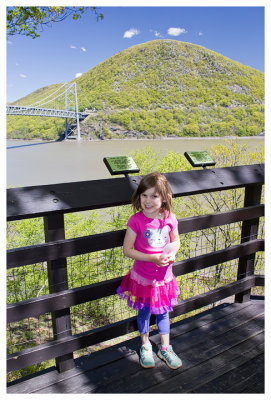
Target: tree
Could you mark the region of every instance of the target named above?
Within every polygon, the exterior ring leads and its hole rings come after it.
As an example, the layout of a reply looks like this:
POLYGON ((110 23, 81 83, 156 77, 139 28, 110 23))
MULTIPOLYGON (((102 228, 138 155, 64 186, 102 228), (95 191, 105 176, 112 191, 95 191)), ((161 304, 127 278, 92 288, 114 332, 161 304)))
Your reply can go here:
POLYGON ((97 7, 66 7, 62 6, 52 7, 21 7, 17 6, 15 7, 7 7, 7 35, 10 36, 19 34, 32 37, 33 39, 40 36, 39 32, 43 30, 44 26, 51 26, 52 23, 62 21, 71 15, 74 20, 81 18, 86 9, 95 13, 97 21, 102 20, 104 15, 98 11, 97 7))

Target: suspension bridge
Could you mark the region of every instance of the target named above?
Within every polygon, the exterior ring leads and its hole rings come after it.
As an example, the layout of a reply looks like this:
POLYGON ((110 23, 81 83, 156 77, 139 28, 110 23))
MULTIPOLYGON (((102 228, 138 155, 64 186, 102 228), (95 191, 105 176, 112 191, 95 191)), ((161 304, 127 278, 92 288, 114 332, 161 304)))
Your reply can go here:
MULTIPOLYGON (((67 139, 74 138, 79 140, 81 138, 80 131, 80 121, 87 117, 92 112, 85 109, 83 112, 79 112, 78 107, 77 87, 75 82, 70 84, 66 83, 61 86, 55 91, 47 96, 47 97, 40 100, 35 103, 28 105, 6 105, 6 115, 38 116, 65 118, 65 134, 64 138, 67 139), (69 126, 68 119, 75 119, 76 123, 69 126)), ((82 91, 81 94, 85 97, 82 91)))

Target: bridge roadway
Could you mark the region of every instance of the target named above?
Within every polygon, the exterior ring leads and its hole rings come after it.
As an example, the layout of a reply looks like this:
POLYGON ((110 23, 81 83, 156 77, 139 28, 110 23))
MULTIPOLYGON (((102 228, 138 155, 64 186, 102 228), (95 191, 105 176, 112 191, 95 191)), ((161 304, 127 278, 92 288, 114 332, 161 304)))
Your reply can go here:
POLYGON ((17 115, 38 116, 54 117, 65 118, 77 118, 77 114, 79 117, 79 119, 84 119, 88 114, 89 116, 89 112, 77 112, 70 110, 50 109, 34 107, 21 106, 11 105, 7 105, 6 108, 6 114, 9 115, 17 115))

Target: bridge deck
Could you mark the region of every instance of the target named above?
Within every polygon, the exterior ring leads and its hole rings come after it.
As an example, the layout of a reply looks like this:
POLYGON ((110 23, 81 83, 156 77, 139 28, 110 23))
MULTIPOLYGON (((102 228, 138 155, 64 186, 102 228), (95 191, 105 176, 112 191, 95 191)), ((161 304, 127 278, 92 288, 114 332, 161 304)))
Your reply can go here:
MULTIPOLYGON (((264 300, 254 300, 241 304, 224 304, 191 318, 171 325, 171 343, 174 349, 181 357, 183 361, 183 368, 176 370, 171 370, 156 356, 157 346, 153 345, 156 364, 155 368, 146 370, 139 365, 138 350, 140 342, 138 337, 81 358, 77 359, 75 369, 59 374, 53 367, 43 372, 13 383, 8 386, 8 393, 180 393, 264 393, 264 300)), ((152 344, 159 344, 159 336, 156 331, 151 334, 152 344)))

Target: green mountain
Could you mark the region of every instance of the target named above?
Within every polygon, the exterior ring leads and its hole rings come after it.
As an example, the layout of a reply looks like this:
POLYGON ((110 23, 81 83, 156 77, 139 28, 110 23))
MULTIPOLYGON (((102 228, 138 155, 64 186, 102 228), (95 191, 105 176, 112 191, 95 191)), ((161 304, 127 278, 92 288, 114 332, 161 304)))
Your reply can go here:
MULTIPOLYGON (((248 136, 264 134, 264 74, 257 70, 248 67, 198 45, 172 40, 155 40, 128 48, 104 61, 76 79, 78 90, 79 103, 82 109, 86 107, 96 110, 82 122, 80 127, 82 136, 88 138, 184 136, 248 136)), ((8 117, 8 137, 29 137, 56 138, 64 128, 64 120, 51 118, 15 117, 8 117)), ((52 85, 34 92, 20 100, 21 104, 31 104, 33 99, 44 98, 58 86, 52 85)))

